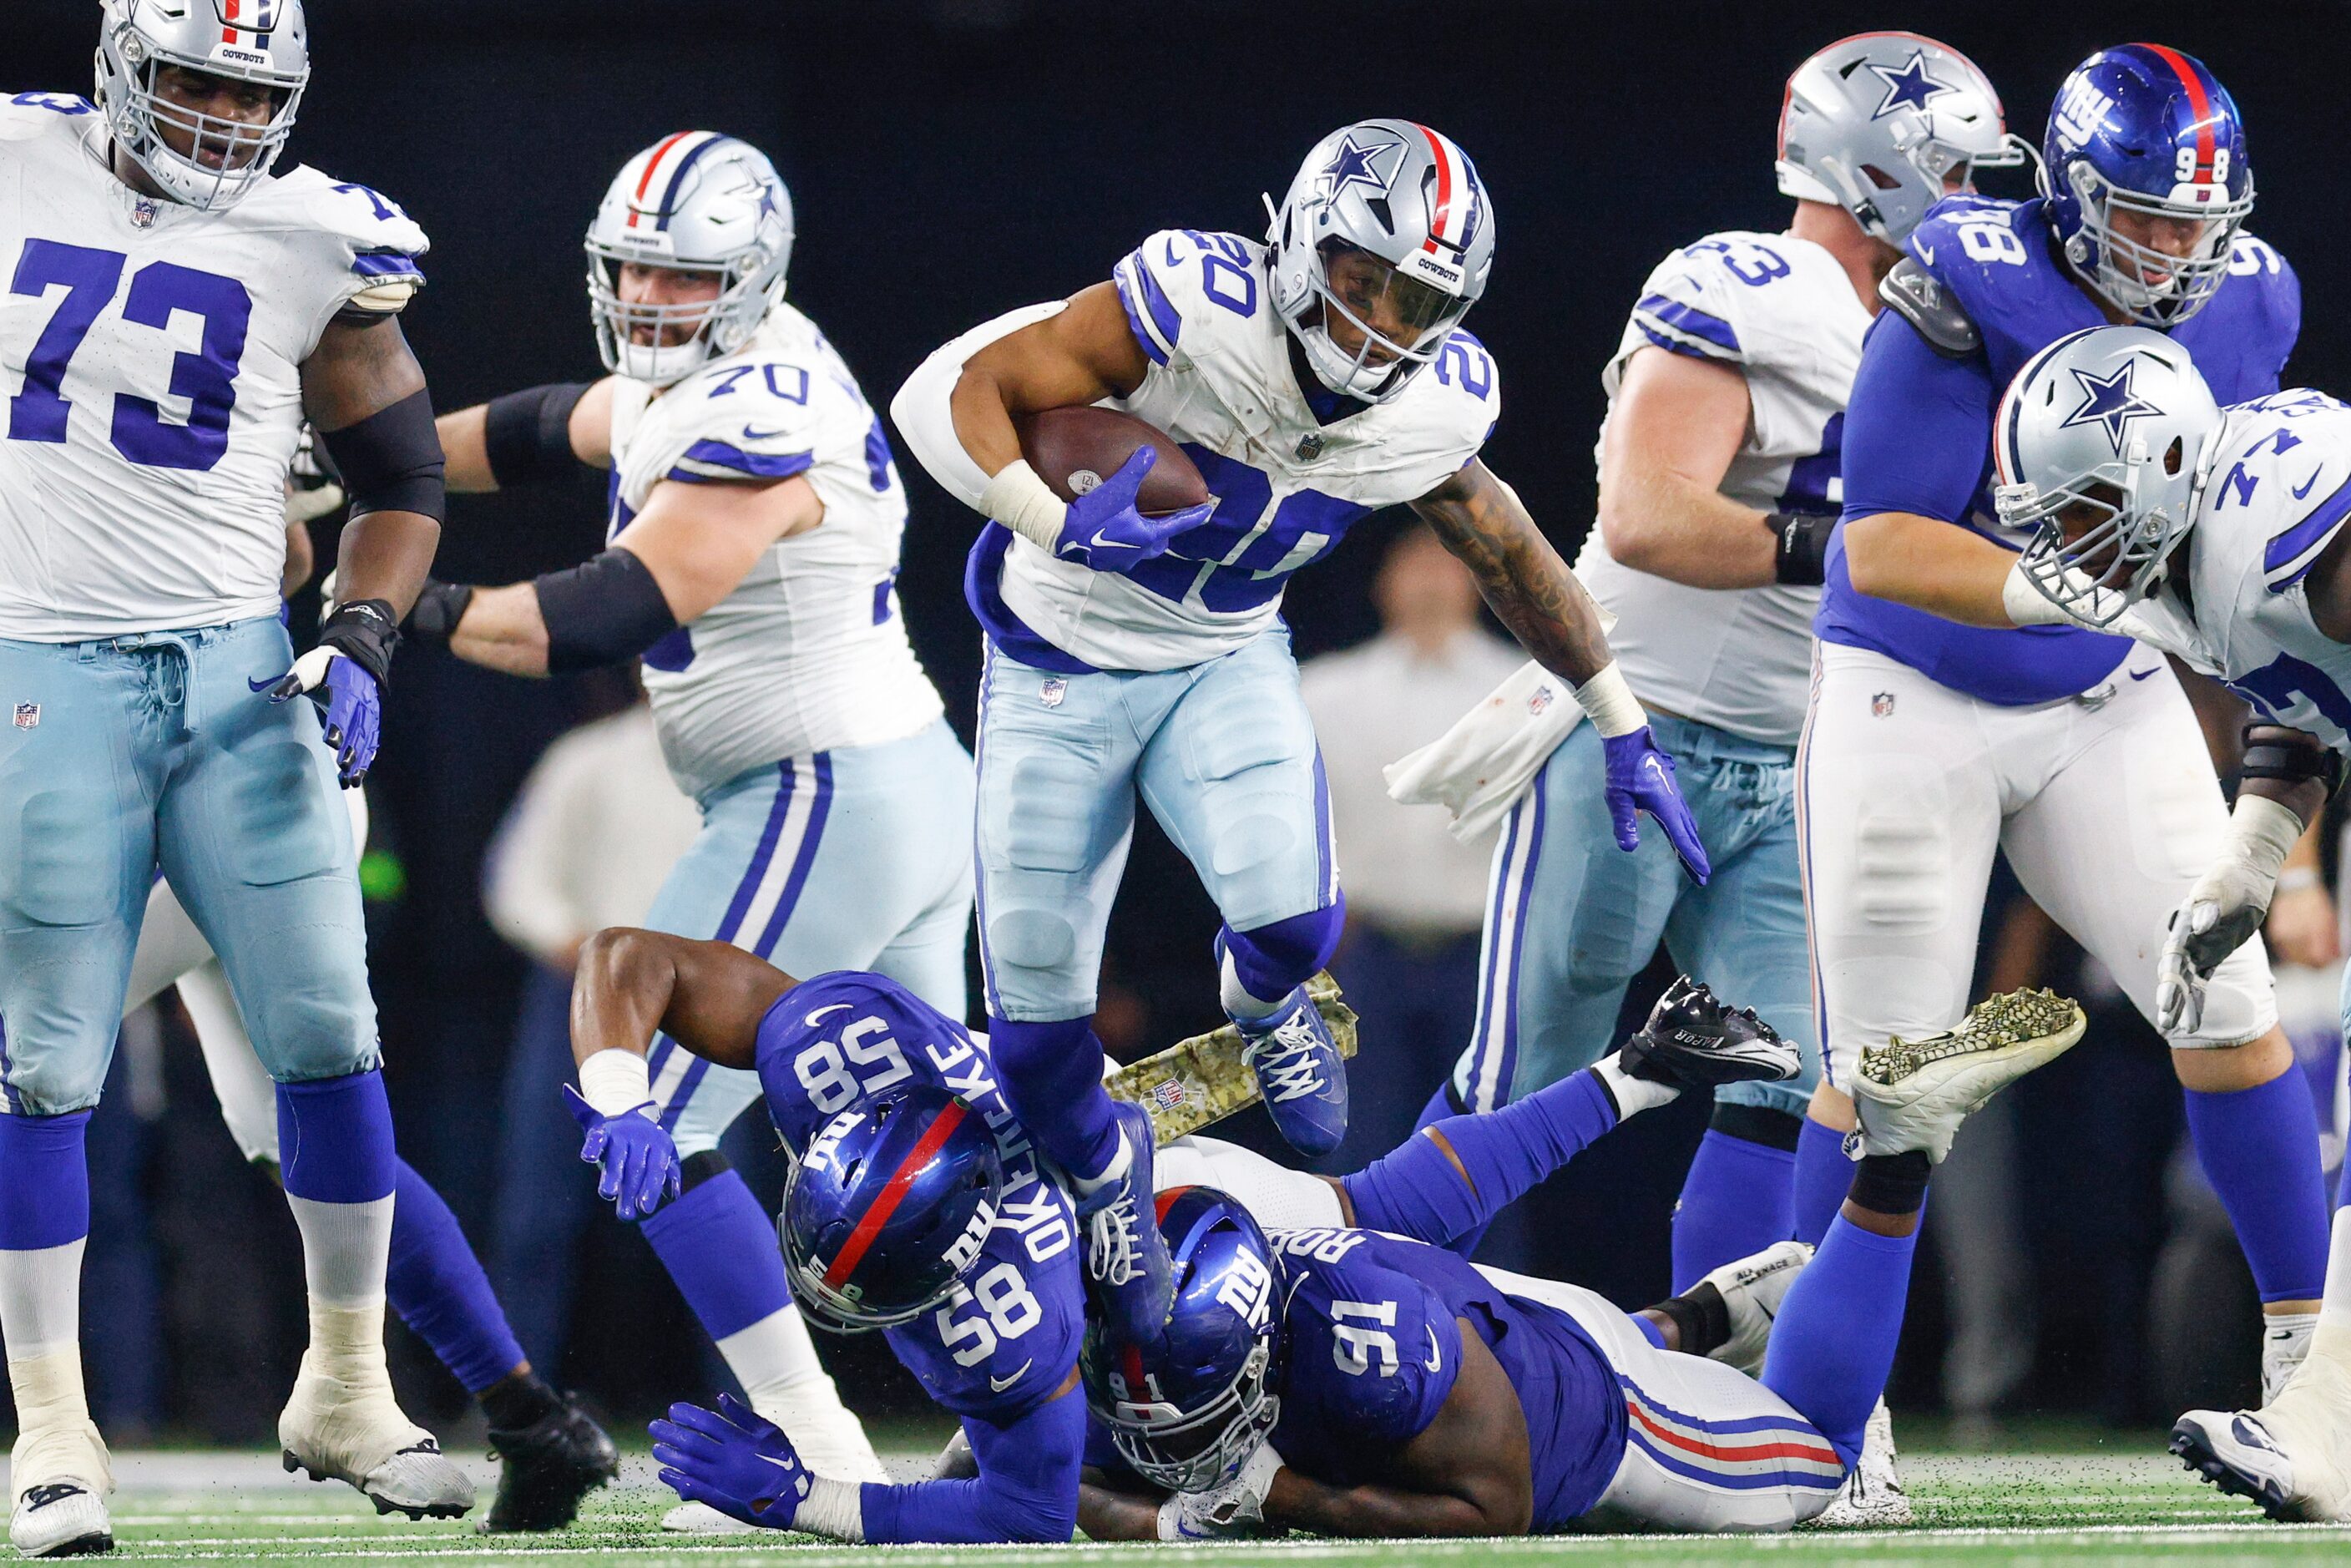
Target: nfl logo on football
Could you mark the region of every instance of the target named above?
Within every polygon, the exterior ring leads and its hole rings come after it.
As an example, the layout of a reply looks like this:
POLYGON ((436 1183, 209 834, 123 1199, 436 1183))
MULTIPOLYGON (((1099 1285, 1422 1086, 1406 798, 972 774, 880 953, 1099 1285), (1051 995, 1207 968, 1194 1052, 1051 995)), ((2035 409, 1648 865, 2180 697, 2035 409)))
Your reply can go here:
POLYGON ((28 730, 37 727, 40 720, 40 706, 36 703, 17 703, 14 710, 14 723, 17 728, 28 730))

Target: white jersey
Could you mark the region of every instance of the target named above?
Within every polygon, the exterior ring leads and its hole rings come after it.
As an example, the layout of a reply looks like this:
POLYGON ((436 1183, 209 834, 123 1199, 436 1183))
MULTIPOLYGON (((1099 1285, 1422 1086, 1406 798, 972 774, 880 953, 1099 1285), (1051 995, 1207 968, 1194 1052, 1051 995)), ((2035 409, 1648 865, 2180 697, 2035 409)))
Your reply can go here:
POLYGON ((695 796, 748 770, 789 757, 904 739, 940 719, 944 705, 909 644, 894 589, 907 505, 883 426, 844 362, 810 319, 780 301, 744 348, 658 392, 643 382, 619 382, 612 404, 612 536, 623 530, 661 482, 758 481, 804 476, 825 506, 819 527, 769 547, 727 598, 646 652, 643 675, 666 759, 682 789, 695 796))
POLYGON ((2351 515, 2351 407, 2314 392, 2297 389, 2229 408, 2190 530, 2188 576, 2193 608, 2170 583, 2131 611, 2119 628, 2223 681, 2273 721, 2316 736, 2341 752, 2351 753, 2351 648, 2321 633, 2312 618, 2304 578, 2351 515))
POLYGON ((415 259, 428 248, 424 234, 385 197, 303 167, 262 181, 232 208, 214 213, 141 196, 112 174, 103 119, 82 99, 26 93, 0 103, 0 274, 12 281, 0 300, 0 386, 8 394, 0 446, 0 637, 50 643, 212 625, 277 613, 285 549, 284 486, 303 419, 299 370, 339 313, 396 309, 421 279, 415 259))
MULTIPOLYGON (((1748 431, 1719 486, 1724 497, 1763 512, 1835 514, 1843 499, 1837 462, 1844 412, 1871 317, 1842 266, 1823 246, 1787 235, 1726 231, 1675 252, 1651 273, 1602 380, 1613 403, 1627 361, 1648 346, 1730 366, 1746 379, 1752 413, 1748 431)), ((1619 617, 1610 643, 1630 685, 1645 702, 1750 738, 1793 747, 1808 706, 1816 588, 1778 585, 1742 590, 1706 590, 1634 570, 1616 561, 1595 527, 1575 561, 1575 573, 1598 601, 1619 617)))
POLYGON ((1167 554, 1116 575, 1059 559, 996 525, 983 538, 974 572, 975 609, 992 636, 1017 656, 1031 656, 1031 638, 1095 668, 1147 671, 1186 667, 1234 651, 1275 622, 1289 574, 1331 549, 1352 524, 1373 510, 1425 497, 1476 457, 1499 411, 1499 381, 1492 359, 1475 339, 1458 329, 1396 398, 1322 424, 1301 391, 1287 330, 1270 303, 1264 246, 1232 235, 1172 230, 1155 234, 1117 265, 1113 278, 1150 369, 1133 395, 1105 403, 1138 416, 1186 444, 1219 501, 1210 521, 1180 537, 1167 554))

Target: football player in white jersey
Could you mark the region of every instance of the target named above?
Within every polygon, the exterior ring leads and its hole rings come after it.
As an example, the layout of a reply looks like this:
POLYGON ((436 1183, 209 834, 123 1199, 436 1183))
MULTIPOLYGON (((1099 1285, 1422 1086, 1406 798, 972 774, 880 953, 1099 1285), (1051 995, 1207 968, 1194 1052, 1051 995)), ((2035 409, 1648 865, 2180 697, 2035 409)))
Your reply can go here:
MULTIPOLYGON (((906 501, 885 434, 846 364, 813 322, 783 298, 793 234, 790 195, 764 154, 733 137, 690 131, 667 137, 627 163, 606 194, 587 237, 593 318, 609 376, 593 385, 531 388, 441 420, 455 488, 480 492, 585 464, 611 471, 609 549, 584 565, 505 588, 429 587, 412 628, 472 663, 538 676, 638 656, 673 776, 699 804, 705 823, 646 918, 655 929, 731 943, 798 973, 878 969, 951 1016, 962 1016, 971 894, 972 767, 908 641, 894 589, 906 501)), ((642 1228, 758 1409, 852 1479, 883 1479, 865 1437, 819 1363, 791 1298, 771 1222, 716 1148, 721 1134, 760 1093, 755 1074, 712 1066, 661 1039, 628 1082, 584 1082, 589 1128, 674 1144, 684 1157, 684 1188, 642 1228)), ((673 1515, 679 1527, 725 1526, 698 1505, 673 1515)))
MULTIPOLYGON (((2078 625, 2128 633, 2222 681, 2253 706, 2239 792, 2221 852, 2171 915, 2158 967, 2158 1025, 2195 1030, 2214 970, 2262 926, 2285 856, 2341 781, 2351 742, 2351 407, 2315 392, 2292 389, 2222 409, 2183 347, 2144 327, 2105 327, 2064 336, 2026 363, 2004 394, 1995 417, 1996 507, 2007 527, 2034 530, 2016 574, 2078 625)), ((2303 1364, 2253 1412, 2191 1411, 2174 1427, 2171 1448, 2224 1490, 2254 1499, 2275 1519, 2351 1523, 2351 1207, 2337 1211, 2317 1324, 2303 1364)))
POLYGON ((421 585, 436 543, 444 486, 424 381, 395 319, 419 285, 425 235, 385 197, 304 167, 274 173, 310 72, 301 0, 108 0, 101 12, 95 100, 28 92, 0 107, 0 260, 12 291, 0 315, 0 359, 11 392, 0 458, 0 685, 13 721, 0 735, 0 812, 15 851, 0 860, 0 1314, 18 1418, 11 1539, 30 1555, 109 1545, 107 1450, 86 1410, 77 1340, 79 1267, 89 1220, 82 1131, 104 1079, 151 880, 162 869, 217 954, 276 1090, 287 1196, 304 1238, 311 1340, 278 1429, 288 1464, 350 1481, 388 1510, 453 1515, 472 1505, 471 1482, 396 1406, 385 1372, 381 1330, 395 1164, 367 975, 354 847, 335 783, 356 784, 373 759, 395 626, 421 585), (354 503, 339 554, 346 602, 298 662, 278 618, 285 484, 306 413, 347 479, 354 503))
POLYGON ((1167 1251, 1137 1201, 1150 1193, 1149 1140, 1100 1089, 1101 1046, 1090 1031, 1105 924, 1129 842, 1137 790, 1196 867, 1224 917, 1217 943, 1223 1004, 1247 1037, 1275 1124, 1305 1153, 1326 1153, 1346 1126, 1342 1065, 1302 986, 1335 946, 1343 914, 1320 761, 1279 609, 1286 580, 1377 507, 1410 504, 1476 574, 1486 600, 1537 661, 1569 681, 1605 740, 1607 804, 1620 846, 1635 847, 1636 810, 1649 810, 1697 878, 1706 862, 1664 753, 1610 653, 1598 612, 1515 497, 1477 457, 1499 409, 1495 361, 1458 324, 1486 287, 1496 244, 1492 200, 1462 149, 1426 125, 1383 118, 1343 126, 1308 153, 1262 244, 1230 234, 1163 230, 1119 262, 1112 280, 987 323, 935 352, 893 402, 896 423, 935 479, 990 518, 972 554, 967 593, 988 636, 980 722, 980 943, 992 1036, 1016 1113, 1076 1182, 1090 1222, 1089 1268, 1123 1333, 1155 1337, 1170 1299, 1167 1251), (1135 413, 1184 443, 1216 497, 1214 507, 1146 517, 1134 501, 1153 457, 1144 453, 1068 504, 1023 459, 1014 421, 1025 413, 1092 402, 1135 413))

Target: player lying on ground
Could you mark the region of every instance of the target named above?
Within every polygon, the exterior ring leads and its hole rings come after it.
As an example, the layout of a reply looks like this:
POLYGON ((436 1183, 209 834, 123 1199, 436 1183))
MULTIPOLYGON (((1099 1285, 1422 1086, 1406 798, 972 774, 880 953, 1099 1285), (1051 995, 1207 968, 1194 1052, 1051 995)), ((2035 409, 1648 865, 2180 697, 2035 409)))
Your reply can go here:
POLYGON ((1893 1361, 1927 1180, 1966 1114, 2002 1086, 2073 1045, 2085 1027, 2079 1008, 2044 993, 2018 993, 1980 1004, 1956 1032, 1869 1051, 1855 1080, 1859 1159, 1842 1213, 1779 1304, 1761 1378, 1683 1351, 1693 1326, 1677 1314, 1627 1314, 1593 1291, 1470 1266, 1453 1254, 1368 1229, 1274 1230, 1270 1237, 1220 1193, 1161 1197, 1162 1223, 1178 1268, 1178 1301, 1162 1347, 1089 1344, 1085 1389, 1123 1458, 1157 1487, 1136 1494, 1089 1484, 1080 1521, 1095 1538, 1167 1539, 1291 1528, 1349 1536, 1510 1535, 1562 1529, 1783 1530, 1820 1513, 1858 1458, 1865 1424, 1893 1361))
POLYGON ((1125 1333, 1155 1334, 1168 1304, 1168 1261, 1098 1076, 1102 1047, 1091 1031, 1102 942, 1140 796, 1194 865, 1224 919, 1214 946, 1226 1012, 1249 1037, 1274 1123, 1294 1147, 1317 1155, 1337 1146, 1347 1124, 1343 1069, 1302 988, 1335 948, 1344 916, 1317 747, 1279 607, 1288 580, 1375 508, 1408 504, 1470 569, 1504 626, 1592 712, 1607 751, 1603 787, 1618 847, 1632 850, 1646 809, 1698 880, 1707 863, 1670 766, 1611 655, 1598 612, 1510 489, 1478 459, 1500 409, 1495 361, 1459 324, 1487 287, 1498 233, 1491 195, 1458 144, 1416 121, 1358 120, 1322 139, 1301 165, 1263 242, 1189 228, 1155 233, 1117 265, 1113 279, 984 324, 934 353, 893 400, 894 422, 935 480, 989 518, 972 551, 966 594, 988 640, 979 723, 979 929, 990 1029, 1013 1105, 1071 1177, 1096 1240, 1088 1258, 1125 1333), (1193 455, 1214 503, 1146 514, 1136 501, 1156 450, 1141 451, 1074 499, 1054 492, 1022 453, 1022 417, 1099 402, 1152 422, 1193 455))
MULTIPOLYGON (((2351 407, 2313 391, 2288 391, 2222 409, 2182 346, 2141 328, 2104 328, 2063 338, 2027 364, 2001 400, 1995 452, 2002 522, 2038 530, 2012 571, 2018 586, 2083 624, 2116 627, 2223 681, 2258 710, 2246 732, 2242 779, 2223 851, 2173 915, 2158 964, 2162 1022, 2196 1028, 2212 976, 2263 924, 2285 855, 2340 783, 2351 739, 2351 407)), ((2274 1518, 2351 1521, 2351 1208, 2337 1212, 2319 1322, 2304 1365, 2255 1413, 2189 1412, 2174 1429, 2172 1448, 2225 1490, 2256 1498, 2274 1518)))
MULTIPOLYGON (((772 1123, 799 1161, 782 1219, 791 1277, 804 1305, 835 1327, 878 1328, 935 1399, 959 1416, 977 1463, 977 1479, 862 1487, 808 1471, 783 1430, 729 1403, 722 1416, 680 1405, 656 1430, 666 1477, 683 1495, 752 1522, 867 1541, 1061 1541, 1073 1527, 1085 1419, 1075 1373, 1087 1307, 1069 1201, 1005 1103, 987 1041, 877 974, 837 973, 800 982, 726 945, 616 928, 584 946, 574 995, 573 1040, 587 1098, 583 1155, 602 1165, 601 1192, 628 1215, 653 1209, 677 1180, 674 1146, 649 1115, 644 1044, 657 1030, 699 1059, 759 1074, 772 1123)), ((1497 1206, 1521 1193, 1629 1113, 1678 1092, 1638 1071, 1706 1085, 1737 1074, 1787 1076, 1794 1052, 1751 1019, 1690 990, 1662 1009, 1633 1070, 1610 1060, 1495 1115, 1437 1124, 1374 1166, 1336 1183, 1290 1171, 1215 1139, 1189 1138, 1164 1152, 1158 1166, 1236 1190, 1272 1224, 1324 1227, 1363 1222, 1442 1242, 1484 1223, 1475 1204, 1433 1202, 1426 1188, 1474 1181, 1480 1201, 1497 1206)), ((1153 1175, 1154 1130, 1143 1108, 1120 1101, 1113 1110, 1153 1175)))
POLYGON ((89 1222, 84 1124, 103 1087, 152 876, 163 871, 220 957, 288 1130, 283 1185, 304 1241, 310 1339, 277 1431, 289 1462, 350 1481, 386 1510, 454 1515, 472 1506, 472 1483, 399 1408, 383 1365, 383 1281, 397 1178, 352 848, 336 784, 357 785, 374 759, 397 623, 423 580, 438 538, 444 490, 425 381, 396 320, 421 284, 425 235, 388 199, 308 167, 276 172, 310 77, 304 7, 109 0, 99 12, 95 99, 25 92, 0 105, 0 263, 18 292, 10 440, 0 444, 0 684, 16 706, 0 739, 0 806, 21 847, 0 866, 1 1165, 0 1310, 17 1417, 11 1541, 30 1556, 110 1547, 109 1458, 87 1408, 78 1358, 79 1270, 89 1222), (298 660, 279 619, 286 480, 306 416, 319 428, 353 497, 337 555, 345 600, 298 660))

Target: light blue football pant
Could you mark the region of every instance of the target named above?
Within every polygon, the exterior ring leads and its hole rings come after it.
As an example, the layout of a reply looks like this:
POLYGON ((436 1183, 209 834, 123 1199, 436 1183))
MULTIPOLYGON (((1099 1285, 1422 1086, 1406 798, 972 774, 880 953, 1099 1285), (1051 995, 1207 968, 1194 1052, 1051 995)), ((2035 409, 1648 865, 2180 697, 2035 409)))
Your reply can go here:
POLYGON ((1136 793, 1191 862, 1228 927, 1242 933, 1332 905, 1339 892, 1327 785, 1286 630, 1276 626, 1230 653, 1180 670, 1054 674, 989 646, 981 685, 977 843, 981 954, 990 1016, 1016 1022, 1049 1022, 1088 1017, 1094 1011, 1106 925, 1132 841, 1136 793))
POLYGON ((288 635, 274 617, 216 627, 52 645, 0 640, 0 706, 12 720, 0 733, 0 1098, 9 1114, 54 1115, 94 1105, 106 1075, 151 886, 160 868, 220 959, 260 1061, 280 1082, 342 1077, 377 1065, 378 1043, 351 829, 312 702, 273 703, 250 686, 282 675, 293 661, 288 635))
POLYGON ((1748 1006, 1802 1051, 1804 1071, 1789 1083, 1736 1083, 1717 1091, 1717 1099, 1801 1114, 1820 1076, 1794 813, 1794 748, 1756 742, 1698 722, 1652 713, 1656 740, 1670 753, 1713 870, 1707 887, 1689 883, 1656 824, 1644 816, 1638 850, 1627 854, 1617 846, 1604 795, 1604 747, 1592 725, 1578 725, 1543 767, 1533 788, 1508 814, 1491 866, 1477 1025, 1452 1079, 1455 1093, 1468 1110, 1489 1111, 1591 1064, 1621 1042, 1613 1038, 1625 990, 1662 942, 1677 964, 1730 1005, 1748 1006))
MULTIPOLYGON (((735 944, 800 979, 841 969, 871 969, 893 977, 953 1019, 965 1017, 965 959, 972 901, 970 835, 974 790, 971 759, 945 720, 901 741, 795 757, 747 771, 699 798, 703 827, 664 883, 645 921, 653 930, 735 944)), ((716 1067, 657 1035, 648 1062, 660 1119, 685 1156, 711 1150, 743 1110, 761 1096, 757 1072, 716 1067)))

